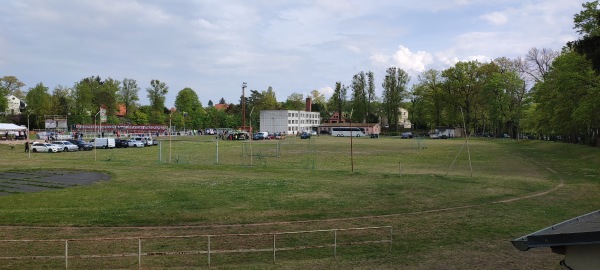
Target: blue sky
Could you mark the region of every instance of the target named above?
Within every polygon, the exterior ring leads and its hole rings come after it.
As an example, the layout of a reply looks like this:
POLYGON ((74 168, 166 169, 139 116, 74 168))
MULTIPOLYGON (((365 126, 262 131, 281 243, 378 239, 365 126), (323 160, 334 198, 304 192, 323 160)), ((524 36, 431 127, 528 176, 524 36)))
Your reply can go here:
POLYGON ((566 43, 579 37, 573 29, 573 15, 581 10, 582 0, 424 0, 420 1, 390 0, 359 1, 351 0, 283 0, 277 1, 209 0, 205 1, 177 0, 5 0, 0 7, 0 76, 14 75, 26 84, 25 90, 42 82, 51 89, 58 85, 70 87, 82 78, 98 75, 119 80, 126 78, 136 79, 140 88, 140 103, 148 104, 145 90, 153 78, 163 81, 170 87, 165 106, 172 107, 176 94, 185 87, 194 88, 204 106, 210 100, 217 103, 222 96, 229 103, 238 103, 242 82, 247 82, 249 90, 265 90, 272 85, 279 101, 283 101, 292 93, 308 94, 315 88, 329 97, 336 81, 349 85, 353 75, 361 71, 374 71, 378 96, 386 68, 394 66, 408 71, 414 83, 419 73, 427 69, 445 69, 458 61, 473 60, 485 61, 502 56, 513 58, 524 56, 531 47, 560 50, 566 43))

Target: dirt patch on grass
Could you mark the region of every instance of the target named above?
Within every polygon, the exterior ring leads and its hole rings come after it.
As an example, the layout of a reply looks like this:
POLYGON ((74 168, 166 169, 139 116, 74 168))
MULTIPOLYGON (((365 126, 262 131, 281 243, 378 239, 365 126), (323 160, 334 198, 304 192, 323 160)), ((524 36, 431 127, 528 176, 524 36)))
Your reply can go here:
POLYGON ((14 171, 0 172, 0 196, 31 192, 39 192, 49 190, 53 190, 92 184, 101 181, 107 181, 111 179, 110 175, 98 172, 75 171, 59 170, 41 170, 37 171, 14 171))

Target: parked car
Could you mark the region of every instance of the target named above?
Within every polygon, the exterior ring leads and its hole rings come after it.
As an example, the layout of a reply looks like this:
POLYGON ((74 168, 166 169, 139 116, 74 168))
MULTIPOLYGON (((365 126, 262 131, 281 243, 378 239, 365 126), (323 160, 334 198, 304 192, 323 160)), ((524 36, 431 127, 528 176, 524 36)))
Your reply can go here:
POLYGON ((76 145, 68 141, 55 141, 51 144, 53 144, 61 146, 64 152, 73 151, 78 151, 79 149, 80 148, 76 145))
POLYGON ((66 140, 77 146, 79 150, 85 151, 94 149, 93 148, 93 145, 82 140, 78 140, 70 139, 71 140, 66 140))
POLYGON ((263 133, 255 133, 252 138, 254 140, 264 140, 265 138, 263 133))
POLYGON ((118 148, 125 148, 129 147, 128 141, 123 139, 115 139, 115 147, 118 148))
POLYGON ((96 139, 92 139, 90 142, 94 147, 98 148, 102 148, 107 149, 111 148, 111 149, 115 147, 115 139, 113 138, 94 138, 96 139))
POLYGON ((35 142, 37 143, 33 143, 30 148, 32 152, 46 152, 53 153, 62 152, 63 148, 61 146, 49 143, 39 143, 35 142))
POLYGON ((307 132, 303 132, 300 136, 300 139, 310 139, 311 137, 311 133, 307 132))
POLYGON ((128 146, 133 147, 143 147, 145 146, 143 142, 141 140, 131 139, 127 141, 128 146))
POLYGON ((280 139, 285 139, 286 135, 286 134, 282 132, 279 132, 275 134, 275 139, 282 140, 280 139))
POLYGON ((404 132, 401 134, 401 138, 404 139, 408 139, 413 138, 413 134, 410 132, 404 132))

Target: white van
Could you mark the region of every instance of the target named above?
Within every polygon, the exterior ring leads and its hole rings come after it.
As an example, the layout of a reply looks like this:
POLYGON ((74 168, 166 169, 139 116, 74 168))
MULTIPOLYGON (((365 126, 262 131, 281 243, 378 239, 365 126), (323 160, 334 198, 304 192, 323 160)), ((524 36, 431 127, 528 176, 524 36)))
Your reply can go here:
POLYGON ((115 139, 113 138, 95 138, 90 141, 90 143, 96 148, 105 148, 103 149, 115 148, 115 139))

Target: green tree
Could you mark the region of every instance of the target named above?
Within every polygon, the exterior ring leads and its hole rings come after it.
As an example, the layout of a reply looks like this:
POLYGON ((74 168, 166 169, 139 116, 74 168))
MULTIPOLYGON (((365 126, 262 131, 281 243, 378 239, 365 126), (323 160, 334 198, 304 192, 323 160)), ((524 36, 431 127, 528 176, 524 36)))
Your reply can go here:
POLYGON ((71 113, 71 108, 73 104, 71 97, 71 89, 62 85, 58 85, 53 89, 52 98, 52 104, 51 108, 52 114, 61 115, 67 115, 71 113))
POLYGON ((45 126, 44 121, 45 121, 44 116, 51 114, 52 104, 52 99, 49 93, 49 89, 40 82, 33 88, 29 89, 26 98, 27 103, 30 110, 33 114, 35 118, 31 128, 42 128, 45 126))
POLYGON ((338 81, 335 86, 334 91, 328 102, 328 108, 332 109, 337 112, 340 118, 340 122, 343 119, 344 115, 345 114, 343 114, 347 99, 347 87, 342 84, 342 83, 338 81))
POLYGON ((600 79, 596 74, 592 63, 582 55, 571 51, 567 51, 559 56, 554 62, 552 68, 545 81, 536 85, 533 91, 537 118, 543 122, 538 125, 541 133, 553 136, 558 135, 571 142, 582 142, 594 144, 598 141, 598 130, 600 126, 600 117, 597 112, 600 108, 600 79))
POLYGON ((577 52, 586 56, 592 62, 593 66, 597 73, 600 73, 600 18, 599 1, 593 1, 582 4, 583 10, 579 13, 574 15, 574 27, 580 35, 580 39, 575 41, 569 42, 568 46, 577 52))
POLYGON ((376 91, 375 86, 374 73, 370 71, 366 73, 367 77, 367 109, 366 113, 367 115, 367 122, 370 123, 377 123, 379 120, 376 114, 373 113, 372 103, 374 102, 377 97, 376 98, 375 89, 376 91))
POLYGON ((184 88, 177 94, 175 102, 175 106, 177 110, 183 117, 182 121, 184 121, 186 129, 190 128, 199 129, 203 124, 202 120, 204 119, 205 115, 205 111, 196 93, 193 89, 189 88, 184 88))
POLYGON ((126 110, 126 114, 129 114, 133 105, 134 105, 136 101, 139 101, 139 95, 140 88, 137 84, 136 80, 132 79, 124 78, 121 86, 119 89, 119 101, 124 104, 126 110))
POLYGON ((304 110, 305 108, 305 104, 303 98, 303 94, 297 93, 293 93, 288 96, 286 101, 284 104, 284 109, 289 110, 304 110))
POLYGON ((385 78, 382 87, 384 88, 383 97, 383 101, 388 121, 392 127, 399 131, 399 109, 401 108, 403 101, 407 94, 407 85, 410 80, 409 75, 401 68, 392 67, 387 69, 385 78))
POLYGON ((353 76, 352 85, 351 84, 352 92, 352 108, 353 112, 352 117, 353 117, 352 121, 355 122, 366 123, 368 102, 367 93, 367 83, 366 74, 362 71, 353 76))
POLYGON ((151 87, 147 87, 147 96, 149 100, 152 111, 150 115, 150 119, 151 123, 161 124, 165 123, 166 118, 164 113, 166 96, 168 92, 168 88, 166 83, 160 81, 155 79, 150 81, 151 87))
POLYGON ((413 94, 413 102, 420 101, 414 105, 423 106, 418 108, 422 115, 419 115, 418 119, 427 122, 427 126, 430 128, 443 125, 443 120, 442 118, 445 107, 445 94, 442 87, 443 83, 443 79, 440 71, 432 69, 425 71, 418 76, 418 87, 414 89, 413 94))
POLYGON ((18 98, 22 99, 26 98, 21 90, 21 88, 25 86, 25 84, 17 79, 15 76, 5 76, 0 79, 0 112, 5 112, 8 107, 8 101, 5 96, 11 94, 18 98))
POLYGON ((454 66, 447 69, 442 72, 442 76, 445 80, 444 87, 452 106, 449 111, 449 125, 462 126, 462 122, 464 122, 468 131, 473 129, 473 114, 476 110, 481 97, 482 87, 478 72, 481 65, 478 61, 471 61, 467 62, 458 62, 454 66))

